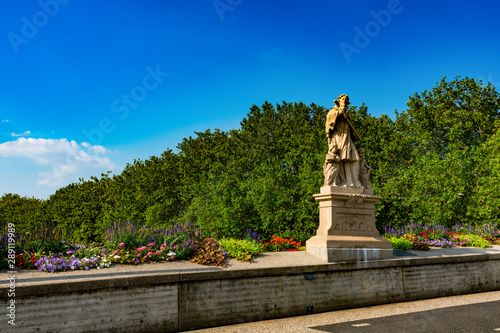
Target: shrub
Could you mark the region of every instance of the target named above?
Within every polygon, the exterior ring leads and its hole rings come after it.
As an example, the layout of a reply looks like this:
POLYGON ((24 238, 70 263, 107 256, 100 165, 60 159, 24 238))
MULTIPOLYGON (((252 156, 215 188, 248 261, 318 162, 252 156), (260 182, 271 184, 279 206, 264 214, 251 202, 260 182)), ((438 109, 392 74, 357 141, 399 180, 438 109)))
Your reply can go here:
POLYGON ((488 241, 490 243, 494 245, 497 244, 495 245, 500 245, 500 238, 496 238, 492 236, 486 235, 482 235, 481 237, 488 241))
POLYGON ((479 236, 472 234, 461 234, 463 235, 454 236, 457 237, 461 241, 465 243, 464 246, 470 246, 480 248, 490 248, 492 244, 485 239, 480 236, 479 236))
POLYGON ((215 266, 226 267, 225 260, 227 253, 223 251, 219 243, 215 239, 211 238, 206 238, 198 243, 198 247, 191 261, 199 264, 206 265, 215 266))
POLYGON ((250 261, 257 255, 262 252, 262 245, 256 241, 252 239, 253 240, 244 239, 246 240, 237 240, 232 238, 230 239, 221 239, 220 243, 223 249, 227 252, 229 257, 234 258, 240 261, 250 261))
POLYGON ((393 249, 402 250, 412 250, 413 248, 413 243, 410 239, 406 238, 398 238, 394 236, 387 238, 391 241, 393 248, 393 249))

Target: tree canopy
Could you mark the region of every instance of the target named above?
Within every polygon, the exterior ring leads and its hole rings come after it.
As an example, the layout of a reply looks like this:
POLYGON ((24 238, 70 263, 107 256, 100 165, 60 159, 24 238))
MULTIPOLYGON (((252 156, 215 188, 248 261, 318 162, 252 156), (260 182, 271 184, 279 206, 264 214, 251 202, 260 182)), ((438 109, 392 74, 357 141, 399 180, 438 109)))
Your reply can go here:
MULTIPOLYGON (((206 233, 216 236, 242 237, 249 228, 269 237, 274 233, 304 241, 315 232, 318 224, 318 205, 311 195, 318 192, 323 182, 322 164, 328 147, 323 125, 328 109, 314 104, 290 103, 285 102, 275 105, 265 102, 261 107, 253 105, 239 128, 225 132, 220 130, 195 132, 195 137, 184 138, 175 151, 167 150, 158 157, 152 156, 144 161, 137 160, 127 165, 120 175, 106 174, 71 184, 58 190, 47 200, 21 197, 15 194, 7 194, 0 198, 0 222, 16 222, 18 230, 28 232, 34 225, 47 224, 66 230, 76 239, 100 241, 105 228, 114 220, 129 220, 154 226, 165 226, 180 220, 187 220, 196 224, 206 233)), ((394 120, 386 115, 372 116, 365 105, 349 107, 351 119, 364 140, 355 146, 366 148, 368 164, 373 168, 372 182, 375 193, 384 199, 377 205, 377 225, 399 225, 410 221, 451 225, 459 222, 469 224, 500 223, 500 195, 498 190, 500 166, 500 101, 498 93, 491 84, 484 85, 475 79, 457 77, 452 82, 443 78, 432 90, 410 95, 406 111, 396 112, 394 120)))

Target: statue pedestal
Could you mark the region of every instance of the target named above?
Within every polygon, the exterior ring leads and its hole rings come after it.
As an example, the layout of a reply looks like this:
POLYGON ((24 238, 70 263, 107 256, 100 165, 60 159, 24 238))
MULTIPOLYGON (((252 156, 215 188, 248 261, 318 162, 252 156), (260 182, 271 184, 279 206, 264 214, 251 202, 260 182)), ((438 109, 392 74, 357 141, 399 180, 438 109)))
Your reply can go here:
POLYGON ((307 253, 328 262, 335 262, 358 261, 389 259, 393 257, 392 243, 381 237, 375 226, 375 204, 382 198, 373 195, 373 190, 346 187, 328 186, 323 186, 319 194, 314 195, 315 199, 319 201, 320 221, 316 235, 306 242, 307 253))

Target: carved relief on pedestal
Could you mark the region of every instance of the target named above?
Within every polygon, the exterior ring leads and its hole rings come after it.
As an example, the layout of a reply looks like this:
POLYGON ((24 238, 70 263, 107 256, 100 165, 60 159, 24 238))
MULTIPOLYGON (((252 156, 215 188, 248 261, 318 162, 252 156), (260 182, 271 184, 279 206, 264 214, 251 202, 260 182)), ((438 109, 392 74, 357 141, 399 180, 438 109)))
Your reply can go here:
POLYGON ((366 231, 371 232, 372 228, 370 224, 370 216, 368 215, 339 214, 336 214, 334 230, 349 231, 366 231))

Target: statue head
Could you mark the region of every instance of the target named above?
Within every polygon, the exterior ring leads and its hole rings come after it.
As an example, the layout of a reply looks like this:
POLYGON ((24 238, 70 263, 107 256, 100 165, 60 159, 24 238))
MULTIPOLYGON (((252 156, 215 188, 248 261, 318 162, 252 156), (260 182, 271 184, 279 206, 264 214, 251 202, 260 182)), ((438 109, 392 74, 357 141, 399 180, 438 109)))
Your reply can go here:
POLYGON ((364 148, 360 148, 358 151, 359 155, 361 156, 365 156, 365 149, 364 148))
POLYGON ((334 102, 337 107, 344 108, 344 109, 348 107, 349 103, 350 104, 348 95, 344 94, 343 94, 339 96, 337 100, 334 100, 334 102))

